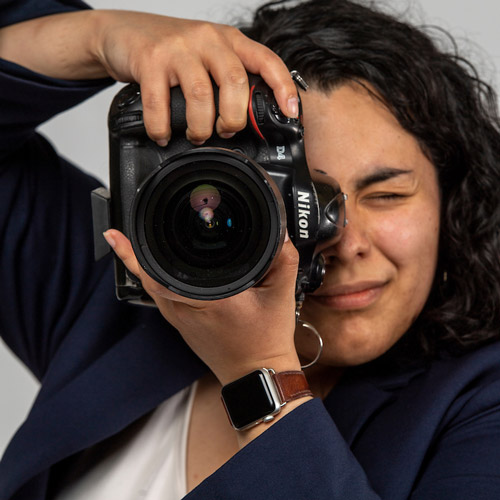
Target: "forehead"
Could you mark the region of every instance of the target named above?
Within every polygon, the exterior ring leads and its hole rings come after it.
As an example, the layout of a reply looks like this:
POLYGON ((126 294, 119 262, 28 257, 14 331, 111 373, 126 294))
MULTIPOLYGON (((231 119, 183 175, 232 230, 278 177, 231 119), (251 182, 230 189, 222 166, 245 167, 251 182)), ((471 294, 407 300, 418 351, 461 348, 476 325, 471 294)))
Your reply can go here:
POLYGON ((312 89, 301 95, 303 106, 303 116, 305 131, 305 143, 308 162, 312 168, 321 168, 334 177, 347 168, 351 175, 365 175, 379 168, 394 168, 412 170, 434 168, 423 152, 417 140, 403 128, 381 99, 361 85, 353 83, 343 85, 327 93, 312 89))

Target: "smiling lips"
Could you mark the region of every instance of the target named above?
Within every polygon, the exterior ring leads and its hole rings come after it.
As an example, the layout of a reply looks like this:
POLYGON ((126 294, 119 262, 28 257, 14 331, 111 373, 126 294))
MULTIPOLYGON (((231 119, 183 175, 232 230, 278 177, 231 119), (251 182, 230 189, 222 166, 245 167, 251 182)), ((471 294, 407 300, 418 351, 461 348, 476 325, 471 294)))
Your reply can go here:
POLYGON ((315 301, 330 308, 341 311, 354 310, 366 308, 375 302, 381 295, 387 282, 377 281, 365 281, 351 284, 322 288, 316 294, 308 296, 315 301))

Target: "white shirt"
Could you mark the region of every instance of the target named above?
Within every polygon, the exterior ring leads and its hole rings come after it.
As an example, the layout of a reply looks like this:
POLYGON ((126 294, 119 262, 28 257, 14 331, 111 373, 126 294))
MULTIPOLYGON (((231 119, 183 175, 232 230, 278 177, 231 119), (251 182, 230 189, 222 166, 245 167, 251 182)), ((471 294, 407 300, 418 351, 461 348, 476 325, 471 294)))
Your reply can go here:
POLYGON ((117 498, 121 500, 178 500, 187 494, 186 481, 186 462, 187 440, 191 411, 197 384, 196 383, 176 394, 159 406, 137 430, 127 437, 127 441, 104 455, 101 459, 64 487, 54 500, 108 500, 117 498))

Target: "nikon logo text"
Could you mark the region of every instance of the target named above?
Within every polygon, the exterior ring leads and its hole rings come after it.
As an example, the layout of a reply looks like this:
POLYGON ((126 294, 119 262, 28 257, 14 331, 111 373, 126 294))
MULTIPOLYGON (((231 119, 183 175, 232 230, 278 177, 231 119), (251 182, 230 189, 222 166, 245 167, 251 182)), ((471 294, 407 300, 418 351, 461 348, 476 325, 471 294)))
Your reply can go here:
POLYGON ((299 233, 299 237, 305 239, 309 238, 308 228, 309 226, 310 204, 310 193, 306 192, 298 191, 298 217, 299 233))

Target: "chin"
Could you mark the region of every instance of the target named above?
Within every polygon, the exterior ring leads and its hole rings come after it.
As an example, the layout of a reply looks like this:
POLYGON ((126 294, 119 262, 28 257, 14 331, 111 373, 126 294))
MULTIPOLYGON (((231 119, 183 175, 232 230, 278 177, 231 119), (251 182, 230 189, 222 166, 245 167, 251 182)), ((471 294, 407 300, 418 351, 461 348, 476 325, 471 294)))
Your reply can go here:
POLYGON ((378 349, 366 348, 346 350, 341 349, 329 348, 325 345, 320 361, 322 364, 337 367, 352 367, 364 364, 374 360, 383 355, 389 348, 385 349, 381 348, 378 349))
MULTIPOLYGON (((315 326, 322 337, 324 346, 320 362, 325 365, 341 367, 356 366, 375 360, 387 352, 403 335, 411 323, 412 317, 408 315, 401 318, 393 318, 389 310, 388 314, 382 315, 379 308, 372 308, 368 310, 360 311, 338 312, 325 314, 323 308, 311 307, 302 309, 304 313, 301 317, 315 326)), ((308 338, 301 338, 302 344, 297 343, 298 352, 310 353, 314 357, 311 338, 307 346, 308 338)))
POLYGON ((393 335, 383 329, 371 328, 359 324, 353 325, 349 328, 335 327, 326 328, 326 326, 318 325, 318 330, 322 336, 324 344, 322 355, 320 361, 322 364, 339 367, 357 366, 375 360, 387 352, 398 340, 402 334, 393 335))

